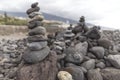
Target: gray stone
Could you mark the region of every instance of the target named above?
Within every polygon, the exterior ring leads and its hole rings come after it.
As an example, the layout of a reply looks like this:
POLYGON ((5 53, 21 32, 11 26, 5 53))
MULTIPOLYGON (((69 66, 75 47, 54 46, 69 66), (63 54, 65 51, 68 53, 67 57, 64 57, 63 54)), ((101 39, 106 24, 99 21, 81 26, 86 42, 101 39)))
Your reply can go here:
POLYGON ((83 72, 80 68, 74 67, 65 67, 67 68, 63 69, 63 71, 67 71, 68 72, 72 75, 73 79, 74 80, 84 80, 84 76, 83 72))
POLYGON ((89 52, 88 54, 87 52, 87 56, 93 59, 96 59, 96 56, 93 54, 89 52))
POLYGON ((45 47, 47 48, 44 48, 39 51, 30 51, 30 49, 27 49, 23 55, 23 60, 27 63, 36 63, 41 61, 47 57, 50 51, 49 47, 45 47))
POLYGON ((34 2, 36 3, 31 4, 31 8, 34 8, 38 6, 38 2, 34 2))
POLYGON ((76 44, 75 49, 78 53, 83 53, 81 54, 86 55, 88 47, 88 43, 86 42, 82 42, 84 43, 80 43, 76 44))
POLYGON ((76 52, 74 47, 69 47, 63 52, 66 54, 65 61, 68 62, 72 63, 79 64, 83 61, 83 55, 76 52))
POLYGON ((103 80, 103 79, 99 70, 97 69, 92 69, 94 70, 89 70, 87 74, 87 76, 88 80, 103 80))
POLYGON ((47 38, 45 36, 41 35, 36 35, 32 36, 28 36, 28 38, 27 39, 29 43, 34 42, 47 41, 47 38))
POLYGON ((67 62, 78 64, 80 64, 83 60, 83 56, 81 54, 75 53, 74 54, 70 54, 66 55, 65 60, 67 62))
POLYGON ((40 27, 37 27, 29 31, 29 35, 31 36, 36 35, 45 35, 46 33, 46 29, 44 27, 38 26, 40 27))
POLYGON ((105 51, 103 47, 101 47, 95 46, 97 47, 93 47, 89 50, 99 59, 102 59, 104 57, 105 51))
POLYGON ((102 62, 100 62, 96 64, 96 68, 100 68, 101 69, 105 68, 105 64, 102 62))
POLYGON ((120 70, 119 69, 111 68, 105 68, 107 69, 102 69, 101 72, 103 79, 104 80, 120 80, 120 70))
POLYGON ((32 8, 28 9, 26 13, 29 14, 33 12, 39 12, 40 8, 38 7, 34 7, 36 8, 32 8))
POLYGON ((111 48, 113 45, 113 44, 110 40, 106 39, 99 39, 98 41, 98 45, 107 49, 111 48))
POLYGON ((42 15, 38 12, 33 12, 28 15, 30 17, 28 18, 33 18, 38 15, 42 15))
POLYGON ((33 29, 39 26, 42 26, 44 24, 42 22, 38 21, 31 21, 33 22, 29 22, 27 25, 29 29, 33 29))
POLYGON ((37 15, 33 17, 33 18, 29 20, 29 23, 35 21, 43 21, 44 18, 45 17, 40 14, 37 15))
POLYGON ((42 49, 46 47, 47 46, 47 42, 43 41, 45 42, 36 42, 28 43, 28 48, 33 51, 37 51, 42 49))
POLYGON ((81 64, 81 66, 88 70, 96 68, 95 67, 95 60, 93 59, 91 59, 81 64))
POLYGON ((119 68, 120 70, 120 55, 109 55, 107 58, 107 59, 115 68, 119 68))

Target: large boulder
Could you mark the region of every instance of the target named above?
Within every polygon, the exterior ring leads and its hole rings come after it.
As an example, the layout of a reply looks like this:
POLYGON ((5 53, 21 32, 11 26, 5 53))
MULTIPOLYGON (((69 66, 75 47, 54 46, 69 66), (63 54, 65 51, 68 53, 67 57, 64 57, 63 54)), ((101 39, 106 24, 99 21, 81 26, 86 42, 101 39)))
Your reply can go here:
POLYGON ((81 54, 86 55, 88 47, 88 43, 86 42, 82 42, 84 43, 80 43, 76 44, 75 49, 78 53, 83 53, 81 54))
POLYGON ((109 62, 110 63, 116 68, 119 68, 120 70, 120 55, 109 55, 107 58, 107 59, 109 62))
POLYGON ((93 59, 91 59, 81 64, 81 66, 88 70, 96 68, 95 67, 95 60, 93 59))
POLYGON ((93 70, 89 70, 87 74, 87 76, 88 80, 103 80, 103 79, 99 70, 97 69, 91 69, 93 70))
POLYGON ((35 64, 30 65, 26 64, 21 68, 17 71, 17 79, 15 80, 56 80, 56 76, 58 72, 57 63, 57 54, 55 52, 51 51, 49 55, 41 62, 39 62, 35 64))
POLYGON ((80 68, 74 67, 67 67, 63 70, 68 72, 72 75, 73 79, 74 80, 84 80, 84 76, 83 72, 80 68))
POLYGON ((50 51, 50 48, 48 47, 46 47, 38 51, 32 51, 29 49, 26 50, 22 57, 25 62, 27 63, 31 63, 31 64, 40 62, 41 61, 47 57, 50 51))
POLYGON ((104 80, 120 80, 120 70, 119 69, 111 68, 105 68, 107 69, 102 69, 101 72, 103 79, 104 80))
POLYGON ((104 57, 105 51, 103 47, 101 47, 95 46, 97 47, 93 47, 89 50, 99 59, 102 59, 104 57))
POLYGON ((72 77, 73 76, 69 73, 65 71, 61 71, 57 74, 59 75, 57 75, 59 80, 73 80, 72 77))

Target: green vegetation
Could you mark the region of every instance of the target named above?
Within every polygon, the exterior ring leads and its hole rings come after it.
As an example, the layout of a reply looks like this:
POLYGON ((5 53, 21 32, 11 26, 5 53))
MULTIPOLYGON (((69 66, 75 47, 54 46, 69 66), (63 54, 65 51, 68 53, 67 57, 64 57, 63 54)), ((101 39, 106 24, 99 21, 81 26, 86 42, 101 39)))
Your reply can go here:
POLYGON ((26 25, 27 24, 27 20, 23 19, 21 19, 13 17, 8 16, 6 12, 5 11, 4 15, 1 15, 0 18, 0 25, 26 25))

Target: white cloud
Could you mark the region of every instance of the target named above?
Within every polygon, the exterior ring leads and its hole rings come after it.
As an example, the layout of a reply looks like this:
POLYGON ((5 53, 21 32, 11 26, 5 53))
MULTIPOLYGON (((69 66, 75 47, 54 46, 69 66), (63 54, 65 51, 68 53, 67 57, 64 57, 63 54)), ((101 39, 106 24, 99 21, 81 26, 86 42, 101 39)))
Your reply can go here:
POLYGON ((23 11, 21 12, 25 11, 29 8, 31 3, 36 2, 36 1, 39 2, 39 6, 41 7, 41 11, 57 15, 66 17, 78 20, 81 15, 84 15, 86 18, 87 22, 91 22, 91 23, 100 25, 110 27, 119 28, 120 30, 120 21, 119 23, 120 18, 119 13, 120 15, 120 4, 119 6, 120 1, 118 0, 1 0, 0 5, 0 10, 9 11, 23 11))

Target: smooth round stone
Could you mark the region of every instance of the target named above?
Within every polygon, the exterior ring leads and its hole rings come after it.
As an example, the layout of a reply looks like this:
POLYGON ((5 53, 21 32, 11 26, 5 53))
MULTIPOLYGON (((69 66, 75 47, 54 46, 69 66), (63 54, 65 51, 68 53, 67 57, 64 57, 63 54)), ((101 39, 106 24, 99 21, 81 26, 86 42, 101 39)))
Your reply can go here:
POLYGON ((95 60, 93 59, 91 59, 81 64, 81 66, 88 70, 96 68, 95 67, 95 60))
POLYGON ((44 48, 39 51, 32 51, 29 49, 26 50, 22 57, 25 62, 25 63, 32 64, 37 63, 41 61, 47 57, 50 51, 50 48, 48 47, 46 47, 44 48))
POLYGON ((67 67, 62 70, 69 72, 72 76, 73 78, 73 80, 84 80, 84 75, 82 70, 80 69, 82 68, 72 67, 67 67))
POLYGON ((93 47, 89 50, 99 59, 105 58, 104 57, 105 51, 103 47, 101 47, 95 46, 97 47, 93 47))
POLYGON ((36 21, 43 21, 44 17, 45 16, 40 15, 36 15, 36 16, 29 20, 29 22, 36 21))
POLYGON ((42 17, 42 13, 38 12, 33 12, 28 15, 29 18, 33 18, 38 15, 41 15, 42 17))
POLYGON ((66 71, 59 71, 57 77, 58 75, 58 79, 61 80, 73 80, 72 77, 72 75, 66 71))
POLYGON ((33 36, 28 36, 27 39, 29 43, 34 42, 47 41, 47 38, 45 36, 41 35, 35 35, 33 36))
POLYGON ((38 7, 34 7, 36 8, 32 8, 28 9, 26 13, 29 15, 30 13, 35 12, 39 12, 40 8, 38 7))
POLYGON ((96 68, 98 68, 102 69, 106 67, 104 63, 102 62, 100 62, 96 64, 96 68))
POLYGON ((112 48, 113 45, 111 44, 113 44, 110 40, 106 39, 99 39, 98 41, 98 45, 103 47, 107 49, 112 48))
POLYGON ((64 33, 64 37, 72 37, 76 34, 73 34, 71 30, 66 30, 65 35, 64 33))
POLYGON ((42 26, 44 24, 42 22, 38 21, 34 21, 29 23, 27 24, 29 25, 27 25, 29 29, 33 29, 39 26, 42 26))
POLYGON ((41 50, 41 49, 46 47, 47 46, 47 42, 43 41, 45 42, 36 42, 28 43, 28 45, 27 45, 30 50, 34 51, 41 50))
POLYGON ((39 26, 29 31, 29 36, 40 35, 45 35, 46 33, 46 29, 43 27, 39 26))
POLYGON ((32 8, 34 8, 38 6, 38 2, 36 2, 32 4, 31 7, 32 8))

